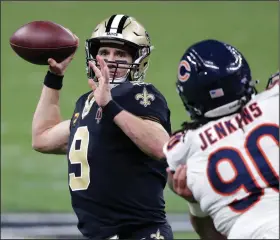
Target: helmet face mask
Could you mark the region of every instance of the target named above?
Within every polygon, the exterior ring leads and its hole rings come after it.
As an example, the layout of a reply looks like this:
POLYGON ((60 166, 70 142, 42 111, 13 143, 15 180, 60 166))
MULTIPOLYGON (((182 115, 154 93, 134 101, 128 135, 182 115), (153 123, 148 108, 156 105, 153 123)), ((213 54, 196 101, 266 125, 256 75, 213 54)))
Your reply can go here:
POLYGON ((86 44, 85 48, 86 52, 86 69, 88 77, 97 81, 93 70, 88 67, 88 61, 94 61, 98 67, 98 64, 96 60, 96 56, 100 47, 108 47, 121 49, 129 53, 132 57, 132 62, 116 61, 106 61, 111 68, 115 68, 115 74, 120 69, 127 69, 127 73, 121 77, 114 76, 110 78, 110 83, 115 84, 119 84, 125 81, 143 81, 149 64, 149 58, 152 48, 153 48, 150 43, 150 39, 148 34, 144 27, 133 18, 125 15, 114 15, 109 18, 101 22, 96 28, 92 34, 91 38, 86 40, 86 44))

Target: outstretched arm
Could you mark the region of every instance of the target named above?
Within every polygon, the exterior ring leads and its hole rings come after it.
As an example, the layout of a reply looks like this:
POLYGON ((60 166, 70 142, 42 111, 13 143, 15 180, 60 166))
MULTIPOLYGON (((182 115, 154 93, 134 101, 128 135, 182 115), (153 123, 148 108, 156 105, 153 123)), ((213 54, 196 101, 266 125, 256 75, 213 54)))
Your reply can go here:
POLYGON ((59 91, 62 87, 62 80, 67 67, 73 58, 74 54, 73 54, 60 63, 58 63, 53 59, 48 59, 49 67, 49 71, 47 74, 39 101, 33 117, 32 128, 32 146, 34 150, 44 153, 61 154, 65 154, 66 152, 70 132, 69 128, 70 124, 70 120, 63 121, 60 113, 59 100, 60 91, 59 91))
POLYGON ((69 134, 70 134, 69 129, 70 120, 62 121, 60 112, 59 103, 59 91, 54 89, 48 88, 47 86, 43 86, 41 96, 34 114, 32 125, 32 146, 34 150, 44 153, 65 154, 68 142, 69 134))

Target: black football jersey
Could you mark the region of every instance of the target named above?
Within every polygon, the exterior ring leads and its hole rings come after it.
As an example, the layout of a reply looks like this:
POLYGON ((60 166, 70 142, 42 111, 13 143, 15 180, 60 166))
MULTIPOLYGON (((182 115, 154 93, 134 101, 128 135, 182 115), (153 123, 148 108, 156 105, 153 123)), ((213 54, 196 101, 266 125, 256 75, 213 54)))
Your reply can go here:
MULTIPOLYGON (((119 229, 152 223, 162 223, 166 222, 165 211, 165 204, 162 193, 166 183, 166 162, 153 159, 141 151, 119 127, 114 123, 112 119, 108 119, 91 96, 90 91, 79 98, 70 124, 70 136, 68 148, 69 178, 69 184, 72 200, 72 206, 78 218, 78 228, 86 237, 107 237, 111 234, 115 234, 119 229)), ((125 82, 112 89, 112 98, 127 111, 144 119, 148 119, 161 123, 168 133, 171 134, 170 113, 166 101, 162 94, 151 84, 125 82)))

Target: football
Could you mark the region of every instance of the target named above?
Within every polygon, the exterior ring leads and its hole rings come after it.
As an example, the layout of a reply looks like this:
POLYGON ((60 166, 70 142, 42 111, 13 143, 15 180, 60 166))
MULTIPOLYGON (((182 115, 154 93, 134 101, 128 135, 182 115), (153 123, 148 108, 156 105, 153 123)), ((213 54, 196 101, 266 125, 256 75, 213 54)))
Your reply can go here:
POLYGON ((54 58, 58 63, 62 61, 75 52, 78 46, 78 41, 70 30, 56 23, 49 21, 34 21, 24 25, 14 32, 14 33, 10 38, 10 44, 15 53, 22 58, 27 61, 33 64, 42 65, 48 65, 47 58, 54 58))

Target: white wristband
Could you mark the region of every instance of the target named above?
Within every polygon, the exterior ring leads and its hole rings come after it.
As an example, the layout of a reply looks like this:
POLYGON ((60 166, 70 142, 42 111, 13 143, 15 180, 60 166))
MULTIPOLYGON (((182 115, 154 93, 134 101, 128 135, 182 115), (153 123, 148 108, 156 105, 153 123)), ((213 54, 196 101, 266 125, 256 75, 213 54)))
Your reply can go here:
POLYGON ((203 218, 204 217, 208 216, 208 214, 204 213, 201 209, 199 203, 193 203, 187 202, 189 207, 189 212, 194 216, 203 218))

